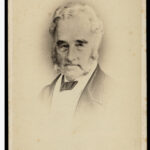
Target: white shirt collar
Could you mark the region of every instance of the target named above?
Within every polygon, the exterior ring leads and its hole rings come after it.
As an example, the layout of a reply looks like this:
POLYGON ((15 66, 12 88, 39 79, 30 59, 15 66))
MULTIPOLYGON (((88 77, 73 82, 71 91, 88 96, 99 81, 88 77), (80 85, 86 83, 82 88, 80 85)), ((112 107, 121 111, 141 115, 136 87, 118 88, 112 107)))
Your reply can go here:
POLYGON ((62 78, 63 75, 60 76, 56 83, 54 90, 52 101, 52 109, 54 113, 54 114, 58 114, 58 112, 62 112, 59 114, 63 114, 64 117, 64 113, 65 111, 65 115, 70 115, 74 113, 72 112, 74 112, 79 99, 85 87, 94 71, 96 69, 97 63, 94 63, 91 68, 90 72, 86 75, 79 78, 78 77, 78 82, 76 86, 71 90, 68 90, 60 91, 61 82, 62 78))

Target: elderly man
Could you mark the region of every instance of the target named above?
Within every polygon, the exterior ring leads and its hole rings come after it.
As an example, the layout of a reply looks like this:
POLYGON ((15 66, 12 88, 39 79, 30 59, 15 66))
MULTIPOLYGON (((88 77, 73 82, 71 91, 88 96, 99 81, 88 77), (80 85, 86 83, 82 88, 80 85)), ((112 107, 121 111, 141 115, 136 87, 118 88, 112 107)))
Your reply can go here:
POLYGON ((90 113, 99 108, 103 101, 106 93, 104 88, 108 78, 105 74, 101 69, 98 63, 99 53, 99 49, 101 42, 103 34, 103 26, 102 22, 96 15, 92 8, 84 4, 74 3, 69 3, 65 5, 58 8, 54 13, 52 22, 50 28, 50 33, 53 38, 52 60, 58 73, 59 73, 55 80, 49 85, 46 86, 43 90, 43 95, 50 103, 51 110, 57 114, 65 114, 73 115, 78 112, 86 114, 90 113))

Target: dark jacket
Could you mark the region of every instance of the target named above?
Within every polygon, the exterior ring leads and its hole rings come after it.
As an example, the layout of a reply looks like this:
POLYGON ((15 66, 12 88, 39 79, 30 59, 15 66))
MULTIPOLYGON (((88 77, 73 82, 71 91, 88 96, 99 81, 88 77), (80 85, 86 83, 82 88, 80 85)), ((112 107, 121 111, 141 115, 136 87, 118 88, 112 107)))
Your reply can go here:
MULTIPOLYGON (((103 103, 105 103, 106 96, 107 98, 110 96, 109 93, 109 83, 110 79, 101 69, 99 65, 98 64, 95 70, 90 78, 83 91, 80 97, 77 105, 75 114, 79 114, 77 113, 84 114, 88 114, 85 112, 95 112, 95 110, 100 109, 101 105, 103 105, 103 103)), ((43 89, 42 94, 43 99, 45 99, 49 101, 51 101, 52 96, 53 92, 55 86, 57 81, 61 75, 60 73, 53 82, 49 85, 48 85, 43 89)))

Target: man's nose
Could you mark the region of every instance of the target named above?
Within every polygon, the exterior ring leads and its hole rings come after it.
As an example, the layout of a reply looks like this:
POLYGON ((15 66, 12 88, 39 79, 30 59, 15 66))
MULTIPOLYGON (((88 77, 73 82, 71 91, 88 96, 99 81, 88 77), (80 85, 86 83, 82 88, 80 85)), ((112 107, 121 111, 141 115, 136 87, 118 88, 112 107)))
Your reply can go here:
POLYGON ((68 55, 67 59, 68 57, 68 60, 73 61, 76 59, 75 48, 76 47, 73 46, 69 47, 68 55))

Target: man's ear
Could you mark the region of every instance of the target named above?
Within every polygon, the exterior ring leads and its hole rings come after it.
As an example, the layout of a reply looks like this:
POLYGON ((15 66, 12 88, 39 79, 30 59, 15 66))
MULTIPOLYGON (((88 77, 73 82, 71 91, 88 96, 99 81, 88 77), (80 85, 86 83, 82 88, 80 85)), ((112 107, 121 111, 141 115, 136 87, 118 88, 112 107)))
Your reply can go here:
POLYGON ((98 38, 97 36, 93 42, 93 48, 91 58, 94 59, 98 59, 99 55, 99 51, 101 44, 102 40, 102 36, 99 36, 98 38))
POLYGON ((91 59, 94 60, 98 59, 98 55, 99 57, 98 52, 96 49, 93 49, 91 55, 91 59))
POLYGON ((51 52, 51 56, 53 64, 57 64, 57 56, 56 47, 53 47, 52 51, 51 52))

